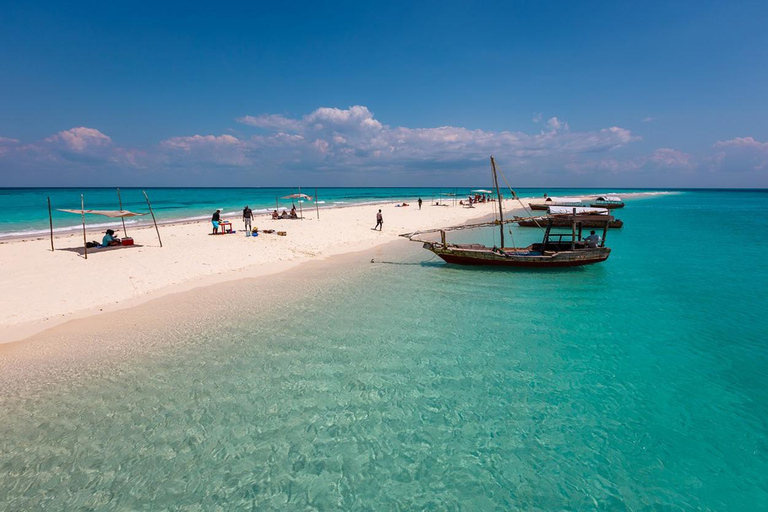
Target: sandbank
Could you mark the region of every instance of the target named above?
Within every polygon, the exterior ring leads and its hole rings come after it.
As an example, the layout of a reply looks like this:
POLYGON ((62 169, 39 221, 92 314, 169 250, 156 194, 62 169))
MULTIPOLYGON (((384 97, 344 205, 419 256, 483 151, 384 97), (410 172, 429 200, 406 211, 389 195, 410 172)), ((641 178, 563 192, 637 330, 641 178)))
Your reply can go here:
MULTIPOLYGON (((167 224, 160 227, 163 247, 159 246, 154 227, 148 226, 130 229, 128 235, 134 238, 136 246, 89 250, 87 260, 83 256, 83 232, 54 236, 56 251, 51 252, 49 240, 44 238, 15 240, 0 244, 0 259, 7 269, 0 277, 0 305, 4 314, 0 323, 0 343, 18 341, 68 321, 132 306, 169 294, 196 289, 226 281, 265 276, 287 270, 305 262, 368 249, 399 239, 399 234, 466 223, 493 215, 498 205, 494 202, 477 204, 472 208, 458 206, 434 206, 425 202, 420 211, 415 202, 404 208, 390 202, 376 205, 351 206, 321 210, 318 219, 316 211, 305 211, 303 220, 273 220, 267 215, 258 216, 252 224, 260 230, 286 231, 287 236, 261 233, 259 237, 246 237, 241 218, 230 218, 237 233, 212 236, 210 222, 201 221, 167 224), (384 230, 372 231, 379 208, 384 216, 384 230)), ((516 214, 523 210, 517 200, 505 200, 505 213, 516 214)), ((101 240, 103 230, 87 230, 87 240, 101 240)), ((631 194, 623 197, 638 197, 653 194, 631 194)), ((536 199, 520 198, 524 204, 536 199)))

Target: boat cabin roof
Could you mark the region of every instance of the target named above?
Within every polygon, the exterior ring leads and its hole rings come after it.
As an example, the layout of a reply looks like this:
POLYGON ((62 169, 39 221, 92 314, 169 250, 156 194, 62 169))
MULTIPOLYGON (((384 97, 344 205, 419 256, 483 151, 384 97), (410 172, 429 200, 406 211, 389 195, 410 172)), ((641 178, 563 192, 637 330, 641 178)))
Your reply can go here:
POLYGON ((583 201, 579 198, 567 197, 549 197, 547 198, 546 198, 545 202, 552 203, 561 203, 565 202, 572 203, 580 203, 583 201))
POLYGON ((605 196, 601 196, 597 197, 597 201, 614 202, 620 202, 622 201, 620 197, 619 196, 611 195, 607 195, 605 196))

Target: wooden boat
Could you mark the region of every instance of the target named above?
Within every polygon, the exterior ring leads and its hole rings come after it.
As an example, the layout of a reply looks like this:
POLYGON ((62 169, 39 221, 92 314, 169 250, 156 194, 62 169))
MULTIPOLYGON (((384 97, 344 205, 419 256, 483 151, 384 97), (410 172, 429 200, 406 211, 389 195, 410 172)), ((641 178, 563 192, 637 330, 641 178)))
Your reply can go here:
MULTIPOLYGON (((544 228, 547 224, 551 219, 554 227, 570 227, 570 220, 559 216, 542 216, 533 218, 531 217, 521 217, 515 216, 514 219, 518 226, 523 227, 537 227, 544 228)), ((605 221, 601 218, 599 221, 582 221, 582 228, 602 228, 605 221)), ((623 220, 613 218, 611 215, 608 227, 611 229, 619 229, 623 227, 623 220)))
POLYGON ((623 208, 625 204, 620 197, 616 196, 599 196, 592 202, 590 204, 591 207, 597 207, 611 209, 616 209, 623 208))
POLYGON ((547 197, 542 203, 529 203, 529 207, 531 210, 546 211, 552 206, 575 207, 583 207, 584 205, 581 199, 577 198, 567 198, 547 197))
POLYGON ((569 208, 567 207, 553 207, 549 207, 548 215, 532 217, 523 217, 515 216, 514 218, 517 224, 522 227, 537 227, 544 228, 550 219, 555 227, 570 227, 571 222, 567 216, 571 214, 579 214, 600 215, 603 219, 590 221, 584 220, 581 224, 583 228, 602 228, 604 223, 604 218, 608 219, 609 223, 609 228, 616 229, 623 227, 623 221, 608 214, 609 210, 604 208, 578 207, 569 208))
POLYGON ((570 229, 567 233, 555 233, 552 220, 548 220, 542 242, 532 244, 526 247, 504 247, 504 224, 517 221, 503 219, 502 198, 499 190, 497 172, 494 159, 490 157, 499 208, 499 219, 491 222, 418 232, 402 235, 413 241, 422 242, 424 248, 434 253, 448 263, 462 265, 473 265, 536 268, 550 268, 580 266, 602 262, 609 257, 611 249, 604 246, 609 222, 606 215, 575 214, 566 215, 570 229), (480 244, 451 244, 446 241, 446 231, 496 225, 500 228, 500 247, 490 247, 480 244), (582 238, 583 224, 588 221, 602 221, 603 234, 602 239, 597 243, 582 238), (421 240, 420 235, 440 232, 440 241, 421 240))

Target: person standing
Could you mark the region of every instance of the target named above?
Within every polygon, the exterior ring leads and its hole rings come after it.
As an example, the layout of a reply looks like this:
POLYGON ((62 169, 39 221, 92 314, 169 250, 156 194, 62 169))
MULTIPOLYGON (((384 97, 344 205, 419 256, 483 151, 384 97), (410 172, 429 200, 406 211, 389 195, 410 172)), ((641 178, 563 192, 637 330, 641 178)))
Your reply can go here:
POLYGON ((243 219, 246 231, 252 231, 252 225, 253 213, 247 204, 243 211, 243 219))
POLYGON ((417 203, 418 201, 419 210, 421 210, 422 204, 422 199, 420 198, 419 197, 417 203))
POLYGON ((220 215, 221 209, 217 209, 213 214, 211 219, 213 227, 213 234, 218 234, 218 232, 220 224, 220 215))
POLYGON ((377 222, 375 227, 372 229, 375 230, 378 228, 381 231, 383 227, 383 217, 381 209, 379 209, 377 214, 376 217, 377 222))

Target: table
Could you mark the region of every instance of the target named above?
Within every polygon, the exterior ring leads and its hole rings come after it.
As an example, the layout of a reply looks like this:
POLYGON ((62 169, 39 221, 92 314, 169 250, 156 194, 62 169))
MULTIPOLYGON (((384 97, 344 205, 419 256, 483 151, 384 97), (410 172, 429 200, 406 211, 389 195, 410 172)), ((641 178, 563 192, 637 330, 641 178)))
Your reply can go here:
POLYGON ((220 224, 221 232, 222 234, 227 233, 231 233, 233 232, 232 223, 228 221, 220 221, 219 226, 220 224))

